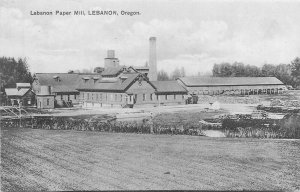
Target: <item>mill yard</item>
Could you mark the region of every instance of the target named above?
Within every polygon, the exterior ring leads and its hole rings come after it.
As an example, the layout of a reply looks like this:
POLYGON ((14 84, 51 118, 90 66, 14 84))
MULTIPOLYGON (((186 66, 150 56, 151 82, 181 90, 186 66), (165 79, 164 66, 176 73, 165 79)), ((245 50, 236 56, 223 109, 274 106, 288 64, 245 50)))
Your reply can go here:
MULTIPOLYGON (((300 156, 299 152, 300 140, 290 139, 225 138, 214 138, 185 135, 118 133, 91 131, 59 130, 51 130, 24 128, 1 128, 1 191, 39 191, 43 190, 50 191, 73 190, 148 190, 163 189, 167 190, 178 189, 223 190, 299 190, 300 166, 300 156)), ((194 121, 220 114, 233 112, 250 113, 256 105, 250 104, 222 104, 220 110, 212 111, 202 111, 206 107, 202 104, 188 105, 168 106, 128 109, 109 108, 105 110, 87 109, 81 110, 72 109, 51 110, 53 115, 58 116, 90 115, 106 115, 118 113, 117 117, 121 119, 136 116, 142 118, 150 112, 154 113, 160 121, 194 121)))
POLYGON ((97 1, 67 0, 58 1, 32 0, 24 4, 22 0, 0 1, 0 153, 0 192, 21 191, 121 191, 172 190, 187 191, 191 190, 210 191, 277 191, 300 192, 300 52, 299 1, 287 2, 280 1, 250 2, 184 1, 126 1, 115 0, 113 4, 106 0, 97 1))
POLYGON ((299 189, 300 167, 299 140, 276 140, 217 138, 211 138, 194 136, 134 134, 56 130, 48 130, 17 128, 1 128, 1 177, 2 191, 79 190, 135 190, 158 189, 194 189, 217 190, 294 190, 299 189))

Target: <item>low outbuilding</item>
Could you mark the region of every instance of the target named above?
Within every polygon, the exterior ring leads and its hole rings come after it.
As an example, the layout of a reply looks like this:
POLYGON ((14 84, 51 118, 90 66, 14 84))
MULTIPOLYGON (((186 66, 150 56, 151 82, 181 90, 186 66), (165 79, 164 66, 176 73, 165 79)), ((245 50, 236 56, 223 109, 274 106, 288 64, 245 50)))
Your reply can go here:
POLYGON ((8 105, 17 106, 21 105, 22 106, 34 106, 35 104, 35 93, 30 89, 32 88, 6 88, 5 90, 6 98, 7 96, 8 105))
POLYGON ((186 99, 187 91, 175 81, 149 81, 148 77, 141 73, 135 71, 135 72, 122 73, 122 75, 117 78, 109 78, 107 79, 103 78, 97 81, 88 80, 86 81, 82 81, 78 89, 80 93, 80 97, 83 102, 85 107, 102 107, 106 106, 113 107, 131 107, 139 105, 148 105, 157 106, 161 105, 184 104, 186 99))

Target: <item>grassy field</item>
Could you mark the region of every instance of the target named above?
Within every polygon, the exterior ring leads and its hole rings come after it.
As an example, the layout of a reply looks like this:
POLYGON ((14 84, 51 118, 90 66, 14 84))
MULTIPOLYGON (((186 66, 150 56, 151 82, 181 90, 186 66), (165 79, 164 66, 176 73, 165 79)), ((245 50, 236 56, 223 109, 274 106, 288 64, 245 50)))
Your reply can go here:
POLYGON ((196 136, 127 134, 115 133, 69 131, 57 130, 38 130, 18 128, 14 129, 1 129, 1 179, 2 191, 18 191, 25 190, 29 191, 52 190, 84 190, 167 189, 196 189, 219 190, 279 190, 284 189, 291 190, 300 189, 299 179, 300 175, 300 140, 267 140, 249 139, 209 138, 196 136))

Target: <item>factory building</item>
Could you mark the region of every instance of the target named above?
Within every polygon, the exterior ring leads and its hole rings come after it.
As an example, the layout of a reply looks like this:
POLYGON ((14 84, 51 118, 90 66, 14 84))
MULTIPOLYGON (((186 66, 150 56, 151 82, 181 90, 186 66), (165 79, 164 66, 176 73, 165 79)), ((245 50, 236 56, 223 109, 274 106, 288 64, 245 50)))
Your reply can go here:
POLYGON ((101 78, 101 75, 96 73, 94 74, 89 74, 67 73, 36 73, 34 76, 34 80, 32 84, 32 88, 36 95, 40 97, 44 96, 54 95, 55 107, 70 107, 75 104, 79 104, 80 100, 79 99, 79 91, 77 90, 78 84, 82 81, 86 81, 90 79, 97 79, 101 78), (41 91, 45 88, 42 87, 47 87, 48 91, 41 91))
POLYGON ((96 81, 82 81, 80 85, 77 89, 80 93, 80 97, 83 102, 83 107, 132 107, 138 105, 150 105, 154 106, 165 105, 169 105, 184 104, 187 93, 187 91, 175 81, 149 81, 148 77, 143 74, 138 72, 132 68, 135 72, 125 72, 117 78, 103 78, 96 81))
POLYGON ((285 85, 281 81, 274 77, 183 77, 177 79, 178 83, 182 85, 189 93, 191 95, 217 95, 221 94, 240 95, 248 95, 269 94, 275 94, 282 93, 283 90, 285 90, 285 85))
MULTIPOLYGON (((115 57, 115 50, 107 50, 107 56, 104 60, 104 70, 99 73, 88 74, 74 73, 36 73, 34 76, 34 80, 32 86, 33 90, 37 96, 37 105, 39 108, 64 107, 72 107, 74 104, 89 103, 91 98, 85 97, 83 93, 80 93, 83 89, 80 88, 87 88, 83 90, 98 91, 105 92, 109 98, 111 93, 121 92, 125 93, 123 88, 118 90, 119 85, 119 80, 124 80, 124 77, 130 77, 133 75, 142 75, 149 82, 148 78, 149 68, 148 66, 127 67, 128 66, 120 65, 119 59, 115 57), (100 85, 104 87, 99 89, 98 89, 100 85), (110 89, 107 87, 110 86, 110 89), (51 103, 54 102, 54 105, 51 103)), ((135 94, 134 96, 130 96, 127 98, 131 98, 131 103, 140 103, 139 95, 135 94)), ((111 100, 107 100, 107 102, 101 102, 104 104, 114 104, 117 102, 108 102, 111 100)), ((117 97, 122 97, 121 94, 117 97)), ((129 81, 128 79, 125 83, 129 81)), ((155 92, 152 90, 153 94, 155 92)))
POLYGON ((54 101, 54 107, 69 107, 75 104, 82 104, 86 107, 102 107, 106 106, 113 107, 132 107, 138 105, 150 105, 155 106, 164 105, 185 104, 187 99, 191 96, 200 95, 220 95, 218 94, 239 95, 274 94, 281 93, 285 88, 284 84, 275 77, 185 77, 179 78, 175 81, 157 81, 156 37, 150 37, 149 42, 149 65, 130 67, 124 65, 120 65, 119 59, 115 57, 115 50, 107 50, 107 56, 104 60, 104 68, 97 73, 90 74, 68 73, 39 73, 35 74, 32 87, 38 98, 37 105, 41 108, 50 108, 52 105, 48 103, 54 101))

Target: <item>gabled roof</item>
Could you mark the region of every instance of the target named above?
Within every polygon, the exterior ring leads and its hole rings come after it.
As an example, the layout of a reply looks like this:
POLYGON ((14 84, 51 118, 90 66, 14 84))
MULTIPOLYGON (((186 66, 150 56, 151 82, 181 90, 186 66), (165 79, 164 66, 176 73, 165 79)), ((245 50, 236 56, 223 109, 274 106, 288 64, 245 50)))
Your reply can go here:
POLYGON ((130 73, 132 74, 128 74, 122 75, 127 77, 127 79, 122 82, 121 79, 113 79, 113 81, 103 80, 95 82, 93 81, 81 82, 77 89, 80 90, 85 90, 110 91, 115 91, 120 92, 118 91, 123 91, 140 75, 136 73, 130 73))
MULTIPOLYGON (((146 76, 142 73, 136 73, 136 76, 134 77, 130 77, 125 80, 124 83, 127 83, 123 85, 123 87, 125 91, 130 88, 130 86, 140 79, 146 81, 148 83, 156 90, 156 88, 153 84, 153 83, 149 81, 148 77, 146 76)), ((133 69, 134 71, 136 70, 134 69, 133 69)))
POLYGON ((127 70, 125 71, 137 72, 137 74, 139 70, 149 70, 149 67, 145 66, 128 66, 130 67, 123 66, 120 66, 116 67, 111 67, 105 68, 103 72, 100 74, 105 77, 106 76, 117 76, 122 73, 124 68, 127 70))
POLYGON ((153 84, 150 82, 146 76, 140 73, 124 73, 122 76, 123 79, 125 79, 123 82, 119 77, 118 81, 110 81, 112 82, 106 81, 99 81, 95 82, 89 81, 85 82, 81 82, 78 88, 76 89, 81 90, 99 91, 114 92, 124 92, 134 83, 140 78, 141 78, 146 81, 154 88, 155 88, 153 84))
POLYGON ((55 93, 64 92, 79 92, 75 89, 77 89, 79 84, 86 79, 89 81, 96 81, 99 79, 101 79, 101 75, 96 73, 87 74, 71 73, 36 73, 35 75, 35 79, 37 79, 40 84, 41 85, 52 86, 52 92, 57 92, 55 93))
POLYGON ((182 77, 177 79, 182 82, 184 85, 192 87, 197 86, 228 86, 249 85, 283 85, 283 83, 275 77, 182 77))
POLYGON ((151 69, 147 66, 132 66, 134 69, 139 70, 148 70, 151 69))
POLYGON ((103 76, 116 76, 121 73, 123 69, 125 66, 120 66, 116 67, 111 67, 105 68, 103 72, 100 74, 103 76))
POLYGON ((100 91, 111 92, 124 92, 128 89, 129 89, 132 84, 139 80, 139 78, 142 78, 142 80, 146 81, 154 88, 157 93, 187 93, 187 90, 182 87, 177 81, 149 81, 147 77, 144 75, 140 73, 123 73, 122 78, 127 79, 122 82, 121 78, 120 77, 118 81, 114 82, 103 81, 93 82, 92 81, 82 82, 78 88, 78 90, 100 91))
POLYGON ((5 91, 7 96, 19 96, 21 97, 23 96, 28 92, 32 90, 28 88, 23 88, 19 89, 15 88, 6 88, 5 91))
POLYGON ((177 81, 151 81, 151 82, 157 89, 157 93, 187 93, 187 90, 180 85, 179 84, 177 81))
POLYGON ((16 83, 16 87, 30 88, 31 87, 30 83, 16 83))

